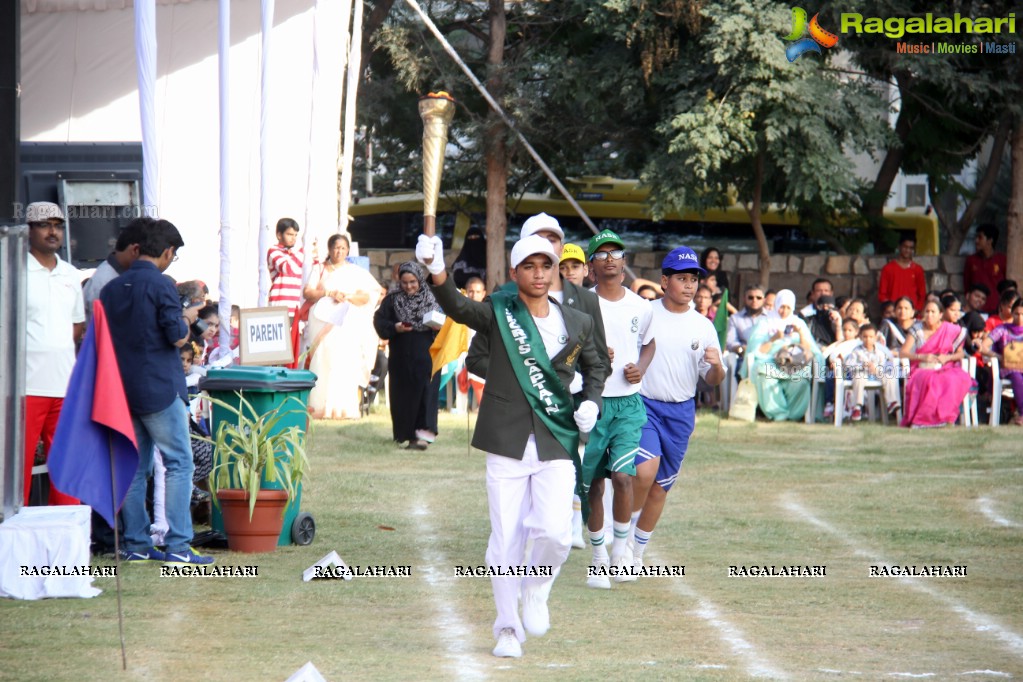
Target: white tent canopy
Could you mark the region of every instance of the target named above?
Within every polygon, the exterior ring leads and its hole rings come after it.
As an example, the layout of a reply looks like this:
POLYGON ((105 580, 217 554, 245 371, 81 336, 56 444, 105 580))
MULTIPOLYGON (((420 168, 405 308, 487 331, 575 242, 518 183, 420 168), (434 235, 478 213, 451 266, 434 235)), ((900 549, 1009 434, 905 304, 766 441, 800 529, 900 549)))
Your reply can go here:
MULTIPOLYGON (((24 141, 69 142, 141 141, 132 3, 125 0, 22 0, 21 39, 21 133, 24 141)), ((178 279, 203 279, 214 293, 218 290, 220 205, 218 107, 218 3, 214 0, 156 0, 157 61, 155 104, 159 167, 157 214, 179 226, 186 243, 180 258, 167 273, 178 279)), ((341 26, 339 3, 323 2, 316 15, 314 0, 277 0, 274 15, 272 60, 269 64, 272 128, 267 183, 267 213, 271 231, 278 217, 308 218, 302 229, 325 235, 337 230, 336 178, 343 77, 343 37, 321 26, 341 26), (319 76, 313 80, 314 16, 329 39, 320 41, 319 76), (311 105, 315 100, 317 126, 311 126, 311 105)), ((260 187, 259 154, 261 43, 259 2, 232 3, 230 71, 231 183, 230 188, 232 295, 234 302, 246 307, 257 304, 260 187)))

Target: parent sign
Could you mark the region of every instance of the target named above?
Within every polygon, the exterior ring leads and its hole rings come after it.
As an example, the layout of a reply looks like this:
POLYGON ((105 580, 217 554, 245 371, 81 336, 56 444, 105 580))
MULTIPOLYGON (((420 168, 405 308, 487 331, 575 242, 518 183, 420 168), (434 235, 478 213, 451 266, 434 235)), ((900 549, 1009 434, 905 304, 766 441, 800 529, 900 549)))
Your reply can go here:
POLYGON ((291 321, 286 307, 267 307, 263 308, 242 309, 239 316, 240 332, 239 360, 241 365, 272 365, 289 364, 294 361, 291 333, 291 321))

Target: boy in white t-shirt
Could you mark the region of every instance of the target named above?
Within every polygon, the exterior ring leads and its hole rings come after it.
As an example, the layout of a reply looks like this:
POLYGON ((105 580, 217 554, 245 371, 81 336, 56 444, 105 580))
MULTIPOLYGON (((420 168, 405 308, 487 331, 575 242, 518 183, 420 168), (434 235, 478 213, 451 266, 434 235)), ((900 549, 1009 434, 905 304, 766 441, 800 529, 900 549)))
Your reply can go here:
POLYGON ((587 521, 593 554, 587 585, 591 587, 610 589, 610 574, 614 571, 616 583, 636 580, 630 573, 632 561, 627 545, 633 503, 632 480, 636 472, 635 462, 640 432, 646 422, 646 415, 639 389, 645 370, 655 353, 655 343, 649 332, 652 315, 650 302, 622 286, 625 250, 621 239, 613 231, 605 230, 591 239, 588 248, 590 270, 598 283, 593 290, 598 296, 611 363, 611 372, 604 385, 602 413, 589 438, 583 459, 583 487, 587 489, 590 509, 587 521), (614 494, 612 509, 614 541, 610 558, 605 544, 603 496, 605 475, 611 478, 614 494))
POLYGON ((694 251, 684 246, 672 250, 662 262, 662 286, 665 297, 654 302, 650 332, 657 340, 658 350, 648 368, 640 391, 647 414, 647 423, 643 426, 636 462, 637 473, 634 483, 634 566, 641 567, 646 546, 663 510, 667 493, 675 483, 695 425, 695 397, 700 377, 712 386, 719 385, 726 375, 721 360, 719 338, 712 322, 691 305, 699 286, 699 278, 705 274, 694 251))

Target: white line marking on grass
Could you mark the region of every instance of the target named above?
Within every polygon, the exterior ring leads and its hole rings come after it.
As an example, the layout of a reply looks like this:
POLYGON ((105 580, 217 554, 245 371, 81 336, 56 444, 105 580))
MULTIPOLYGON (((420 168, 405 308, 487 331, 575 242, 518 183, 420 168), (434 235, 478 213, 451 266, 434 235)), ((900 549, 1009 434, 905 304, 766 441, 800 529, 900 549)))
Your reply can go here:
MULTIPOLYGON (((717 630, 722 640, 727 643, 734 655, 741 659, 748 675, 759 678, 788 679, 786 674, 776 669, 771 663, 761 656, 738 628, 724 619, 715 605, 697 592, 682 580, 671 580, 674 591, 697 602, 696 614, 717 630)), ((657 563, 661 563, 651 551, 647 554, 657 563)), ((718 668, 726 667, 705 665, 699 667, 718 668)))
POLYGON ((920 674, 905 672, 893 672, 887 674, 897 677, 920 678, 934 677, 936 675, 933 673, 920 673, 920 674))
POLYGON ((1014 528, 1021 527, 1021 524, 1012 521, 1001 516, 994 511, 994 502, 990 499, 986 497, 982 497, 977 500, 977 507, 980 512, 991 521, 997 525, 1014 528))
POLYGON ((439 632, 453 661, 456 678, 463 680, 478 680, 487 678, 485 671, 466 645, 471 639, 470 630, 453 606, 455 598, 451 583, 453 578, 449 575, 444 575, 440 568, 449 564, 444 554, 436 548, 437 538, 434 529, 429 521, 429 510, 420 503, 415 506, 412 515, 416 528, 416 534, 423 543, 420 547, 421 570, 429 587, 430 599, 437 614, 435 621, 439 632))
MULTIPOLYGON (((895 579, 910 587, 931 597, 962 617, 976 632, 991 633, 1008 648, 1011 653, 1023 658, 1023 637, 999 624, 995 619, 985 614, 974 611, 939 590, 909 576, 899 576, 895 579)), ((829 523, 818 518, 795 500, 791 494, 786 493, 782 497, 782 506, 805 521, 836 537, 856 554, 866 558, 873 564, 882 564, 891 565, 895 563, 884 559, 878 552, 864 548, 856 543, 847 533, 829 523)))
POLYGON ((987 670, 976 670, 972 671, 967 671, 962 673, 958 673, 958 675, 987 675, 999 677, 1004 677, 1011 678, 1012 674, 1006 672, 987 670))

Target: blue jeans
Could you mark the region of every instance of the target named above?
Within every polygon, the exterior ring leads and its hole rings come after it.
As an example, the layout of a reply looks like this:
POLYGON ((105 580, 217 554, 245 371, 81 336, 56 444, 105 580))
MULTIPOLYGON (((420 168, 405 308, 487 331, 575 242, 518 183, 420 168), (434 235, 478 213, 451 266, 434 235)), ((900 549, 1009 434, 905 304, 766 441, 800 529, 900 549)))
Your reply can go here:
POLYGON ((146 495, 147 483, 153 469, 153 446, 159 447, 166 468, 165 491, 166 516, 169 529, 165 535, 167 552, 180 552, 188 548, 193 536, 190 505, 194 465, 188 426, 187 408, 182 400, 175 398, 172 404, 159 412, 144 414, 131 413, 139 452, 139 466, 125 498, 122 508, 125 548, 130 551, 141 551, 153 546, 149 531, 151 520, 146 507, 146 495))

